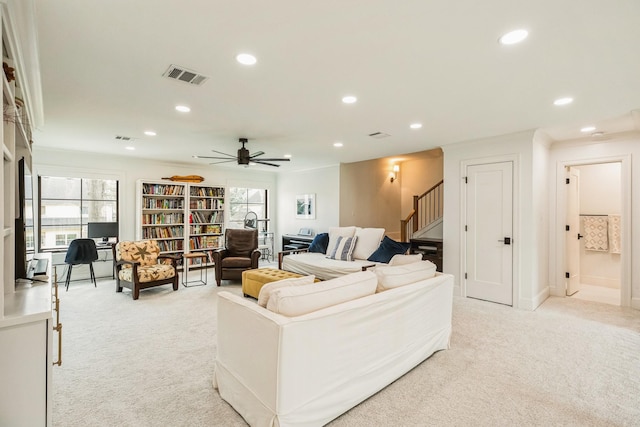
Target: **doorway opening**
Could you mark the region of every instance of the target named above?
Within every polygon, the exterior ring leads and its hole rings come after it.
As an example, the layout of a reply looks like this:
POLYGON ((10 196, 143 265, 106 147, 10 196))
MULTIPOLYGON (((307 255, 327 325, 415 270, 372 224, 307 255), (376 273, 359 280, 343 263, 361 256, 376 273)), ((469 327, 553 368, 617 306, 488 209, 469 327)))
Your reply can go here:
POLYGON ((567 195, 567 227, 566 240, 567 280, 566 293, 569 297, 621 306, 622 300, 622 228, 623 200, 622 161, 596 163, 566 166, 568 188, 567 195))

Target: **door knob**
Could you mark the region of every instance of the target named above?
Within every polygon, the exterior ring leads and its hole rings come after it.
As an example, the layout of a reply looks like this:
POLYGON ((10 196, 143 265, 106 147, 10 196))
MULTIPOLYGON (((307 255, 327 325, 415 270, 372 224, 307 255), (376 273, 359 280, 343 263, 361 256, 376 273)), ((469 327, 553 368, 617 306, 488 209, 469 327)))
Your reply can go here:
POLYGON ((511 239, 510 237, 506 237, 503 239, 499 239, 498 242, 502 242, 506 245, 510 245, 511 243, 511 239))
POLYGON ((584 236, 578 233, 577 237, 578 239, 578 240, 584 237, 584 236))

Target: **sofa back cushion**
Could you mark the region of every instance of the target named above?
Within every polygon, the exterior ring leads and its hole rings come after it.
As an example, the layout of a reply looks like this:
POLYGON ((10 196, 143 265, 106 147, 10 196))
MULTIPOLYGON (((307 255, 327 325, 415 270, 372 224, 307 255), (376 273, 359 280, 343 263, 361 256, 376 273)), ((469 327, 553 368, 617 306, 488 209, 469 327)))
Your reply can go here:
POLYGON ((327 252, 329 241, 329 233, 320 233, 315 236, 309 248, 309 252, 321 253, 326 254, 327 252))
POLYGON ((388 264, 391 266, 398 265, 403 265, 412 263, 422 261, 422 254, 395 254, 391 259, 388 264))
POLYGON ((436 265, 429 261, 421 261, 408 264, 392 266, 377 266, 375 269, 375 274, 377 278, 377 292, 406 285, 434 277, 436 273, 436 265))
POLYGON ((328 232, 329 236, 329 241, 327 249, 325 253, 326 255, 330 255, 336 245, 338 237, 342 236, 343 237, 352 237, 355 235, 355 231, 356 227, 354 226, 347 227, 330 227, 328 232))
POLYGON ((284 279, 264 284, 260 289, 258 296, 258 305, 266 308, 269 300, 272 293, 278 289, 289 286, 293 286, 306 285, 314 283, 315 279, 315 275, 310 275, 308 276, 296 277, 284 279))
POLYGON ((355 231, 355 236, 357 240, 353 254, 353 258, 357 259, 366 260, 373 254, 380 245, 385 233, 385 228, 363 228, 357 227, 355 231))
POLYGON ((345 275, 331 280, 300 286, 288 286, 275 290, 271 295, 267 304, 267 309, 285 316, 298 316, 366 296, 375 294, 377 283, 376 275, 369 271, 364 271, 345 275))
POLYGON ((400 242, 395 241, 387 236, 384 236, 383 240, 377 250, 367 258, 367 260, 377 262, 385 263, 389 263, 392 257, 397 254, 403 254, 407 252, 410 247, 410 243, 400 242))

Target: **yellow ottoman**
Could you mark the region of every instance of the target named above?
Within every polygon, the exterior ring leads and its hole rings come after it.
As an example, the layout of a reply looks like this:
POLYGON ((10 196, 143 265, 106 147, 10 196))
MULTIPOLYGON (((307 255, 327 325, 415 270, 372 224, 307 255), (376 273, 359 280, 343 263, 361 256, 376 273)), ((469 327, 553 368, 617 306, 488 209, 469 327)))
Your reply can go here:
POLYGON ((246 270, 242 272, 242 289, 244 297, 249 296, 257 299, 259 295, 260 290, 264 284, 289 278, 303 277, 302 275, 281 270, 269 268, 256 269, 246 270))

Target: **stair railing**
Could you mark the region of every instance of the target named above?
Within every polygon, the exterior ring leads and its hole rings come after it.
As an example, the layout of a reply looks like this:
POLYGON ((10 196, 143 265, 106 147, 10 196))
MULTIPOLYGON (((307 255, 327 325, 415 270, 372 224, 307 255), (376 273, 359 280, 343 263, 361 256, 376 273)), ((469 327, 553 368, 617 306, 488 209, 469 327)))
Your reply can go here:
POLYGON ((413 209, 405 219, 401 220, 401 241, 408 242, 416 231, 425 227, 441 218, 443 214, 443 180, 442 180, 420 195, 413 195, 413 209))

